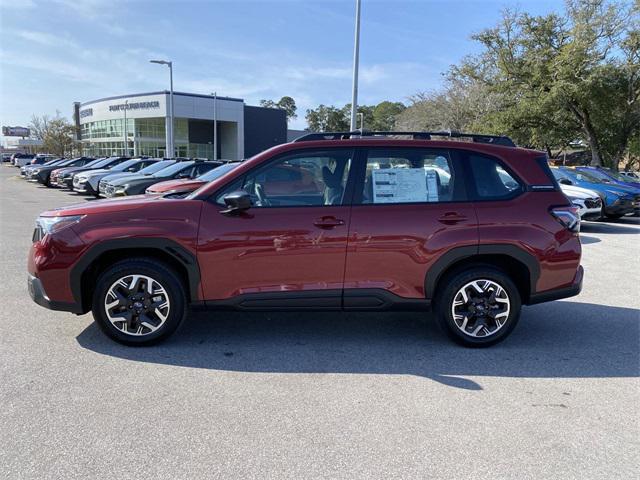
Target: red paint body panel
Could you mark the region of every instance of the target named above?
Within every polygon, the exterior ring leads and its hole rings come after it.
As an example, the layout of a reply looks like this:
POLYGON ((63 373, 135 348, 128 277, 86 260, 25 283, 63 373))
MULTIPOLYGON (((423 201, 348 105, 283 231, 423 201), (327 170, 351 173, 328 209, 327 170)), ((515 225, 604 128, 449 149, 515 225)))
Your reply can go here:
POLYGON ((224 208, 207 202, 203 208, 198 246, 198 259, 201 269, 204 298, 208 300, 223 299, 246 293, 341 289, 343 281, 346 249, 347 226, 350 206, 291 208, 258 208, 249 210, 245 215, 228 216, 218 213, 224 208), (323 217, 333 217, 344 220, 344 225, 326 229, 318 227, 313 223, 323 217))
POLYGON ((575 277, 581 256, 581 247, 578 235, 568 232, 549 212, 549 205, 566 205, 566 200, 562 192, 537 192, 526 193, 512 200, 496 202, 475 202, 478 219, 480 244, 512 244, 530 253, 539 261, 540 275, 534 290, 539 292, 571 285, 575 277))
POLYGON ((194 179, 179 179, 175 180, 170 180, 162 182, 157 183, 148 188, 149 193, 164 193, 174 191, 186 192, 196 190, 202 186, 207 182, 194 179))
POLYGON ((474 246, 478 244, 478 236, 476 215, 473 206, 469 203, 434 203, 428 204, 394 205, 366 205, 354 206, 352 210, 344 288, 383 288, 399 296, 407 298, 425 298, 424 286, 426 276, 430 267, 441 255, 455 246, 474 246), (457 213, 467 219, 454 224, 441 223, 439 219, 449 213, 457 213))

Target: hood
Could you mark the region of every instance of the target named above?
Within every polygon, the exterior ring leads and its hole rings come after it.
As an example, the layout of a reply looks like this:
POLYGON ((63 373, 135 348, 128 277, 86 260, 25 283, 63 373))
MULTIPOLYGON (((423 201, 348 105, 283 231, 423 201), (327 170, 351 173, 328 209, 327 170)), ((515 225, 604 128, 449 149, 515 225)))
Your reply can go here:
POLYGON ((614 191, 615 192, 622 195, 634 195, 640 193, 640 188, 636 188, 619 184, 610 183, 608 184, 604 184, 603 187, 604 190, 614 191))
POLYGON ((59 169, 59 172, 57 173, 63 174, 76 172, 81 170, 85 167, 83 166, 77 166, 73 167, 66 167, 59 169))
POLYGON ((114 181, 121 178, 128 177, 140 176, 140 174, 135 172, 117 172, 109 173, 109 171, 105 171, 105 176, 101 179, 109 182, 114 181))
POLYGON ((151 175, 141 175, 136 173, 132 173, 124 176, 119 176, 112 178, 105 177, 107 182, 113 185, 121 185, 132 182, 137 182, 147 180, 152 180, 155 178, 151 175))
POLYGON ((571 197, 584 199, 589 198, 596 198, 600 196, 594 191, 584 188, 572 185, 567 185, 561 184, 561 189, 564 194, 571 197))
POLYGON ((90 176, 96 174, 100 174, 102 173, 109 172, 109 169, 89 169, 84 172, 83 172, 86 176, 90 176))
POLYGON ((143 207, 149 204, 149 202, 166 201, 171 201, 162 198, 161 196, 151 196, 137 195, 123 198, 119 197, 88 202, 61 207, 43 212, 40 216, 49 217, 79 215, 87 215, 120 211, 135 210, 143 207))
POLYGON ((207 182, 199 180, 193 179, 178 179, 176 180, 170 180, 157 183, 150 187, 153 193, 163 193, 171 191, 178 190, 182 192, 191 191, 195 190, 207 182))

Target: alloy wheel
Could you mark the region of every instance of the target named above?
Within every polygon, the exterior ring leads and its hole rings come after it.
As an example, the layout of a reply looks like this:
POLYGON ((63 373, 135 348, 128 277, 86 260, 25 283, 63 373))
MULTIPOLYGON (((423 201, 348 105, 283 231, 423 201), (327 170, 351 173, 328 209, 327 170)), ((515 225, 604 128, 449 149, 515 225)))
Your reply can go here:
POLYGON ((458 290, 453 299, 451 310, 452 317, 458 329, 468 336, 476 338, 487 337, 496 333, 505 326, 510 313, 510 299, 505 289, 494 281, 486 279, 478 279, 468 283, 458 290))
POLYGON ((107 318, 117 329, 129 335, 140 336, 151 334, 163 325, 169 316, 170 308, 170 300, 166 289, 156 280, 148 276, 132 274, 122 277, 113 283, 107 292, 104 302, 104 306, 107 318))

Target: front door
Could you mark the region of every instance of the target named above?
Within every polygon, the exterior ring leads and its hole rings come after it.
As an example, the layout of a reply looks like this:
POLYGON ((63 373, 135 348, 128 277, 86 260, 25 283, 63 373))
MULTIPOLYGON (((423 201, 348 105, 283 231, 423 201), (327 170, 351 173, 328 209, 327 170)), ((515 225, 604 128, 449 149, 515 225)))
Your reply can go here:
POLYGON ((205 203, 201 219, 198 247, 198 258, 201 269, 201 280, 205 301, 219 300, 238 303, 245 307, 283 306, 317 308, 340 308, 343 283, 347 240, 351 208, 345 194, 353 153, 351 149, 334 149, 323 151, 304 150, 285 154, 254 169, 222 189, 215 199, 205 203), (242 188, 252 196, 252 208, 241 214, 231 215, 219 213, 225 209, 223 195, 242 188))
POLYGON ((435 260, 453 246, 474 248, 478 243, 478 223, 472 203, 467 201, 462 161, 448 151, 424 148, 370 148, 366 153, 366 169, 362 169, 356 184, 351 218, 344 288, 344 307, 351 308, 373 306, 390 298, 394 301, 405 299, 424 301, 426 277, 435 260))

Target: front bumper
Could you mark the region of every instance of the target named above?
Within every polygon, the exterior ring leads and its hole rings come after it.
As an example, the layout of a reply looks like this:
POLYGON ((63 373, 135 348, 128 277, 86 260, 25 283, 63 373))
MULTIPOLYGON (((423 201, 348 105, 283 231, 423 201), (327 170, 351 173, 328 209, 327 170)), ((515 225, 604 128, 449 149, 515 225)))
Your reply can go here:
POLYGON ((624 215, 629 214, 634 212, 634 204, 631 200, 623 199, 618 203, 605 206, 604 210, 606 215, 624 215))
POLYGON ((74 179, 73 184, 73 191, 74 191, 81 194, 89 194, 94 195, 97 193, 92 186, 88 180, 83 182, 79 182, 74 179))
POLYGON ((529 301, 525 304, 530 305, 576 296, 581 292, 583 283, 584 271, 583 267, 579 266, 573 282, 570 286, 551 290, 544 291, 539 293, 531 294, 529 301))
POLYGON ((47 296, 40 279, 30 274, 29 273, 27 279, 29 295, 35 303, 50 310, 63 311, 79 314, 83 313, 82 308, 78 305, 74 303, 69 303, 53 301, 47 296))

